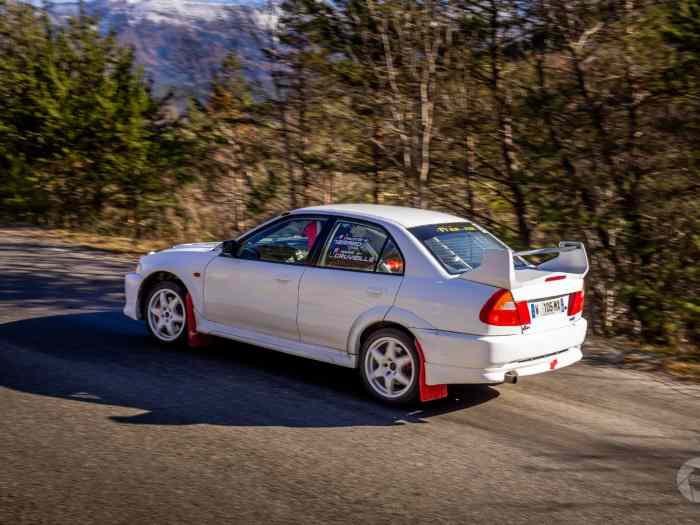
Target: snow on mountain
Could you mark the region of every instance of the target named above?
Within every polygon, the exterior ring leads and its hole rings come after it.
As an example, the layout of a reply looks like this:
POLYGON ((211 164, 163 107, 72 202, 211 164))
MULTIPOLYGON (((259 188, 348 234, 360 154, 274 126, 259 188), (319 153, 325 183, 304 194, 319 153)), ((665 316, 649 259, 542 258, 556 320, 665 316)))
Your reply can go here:
MULTIPOLYGON (((265 86, 269 81, 269 75, 265 69, 260 46, 267 37, 266 33, 276 22, 276 12, 268 8, 265 0, 93 0, 85 3, 88 13, 100 18, 100 28, 105 32, 114 30, 122 43, 133 46, 137 61, 144 66, 147 76, 152 80, 157 91, 162 93, 172 87, 180 95, 194 95, 200 97, 206 96, 211 76, 228 52, 234 51, 239 56, 244 74, 251 80, 259 81, 265 86)), ((55 18, 62 19, 77 13, 78 4, 74 2, 53 3, 49 9, 55 18)))
POLYGON ((93 4, 109 10, 111 16, 123 15, 132 23, 137 23, 141 21, 149 21, 155 23, 166 23, 183 25, 200 22, 210 22, 227 16, 227 12, 236 5, 229 2, 210 2, 183 0, 95 0, 93 4))

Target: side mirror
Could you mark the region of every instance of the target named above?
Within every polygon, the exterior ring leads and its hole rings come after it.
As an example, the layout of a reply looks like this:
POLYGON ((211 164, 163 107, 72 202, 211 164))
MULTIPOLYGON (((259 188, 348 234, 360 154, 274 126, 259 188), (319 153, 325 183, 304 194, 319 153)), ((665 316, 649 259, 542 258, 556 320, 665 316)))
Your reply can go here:
POLYGON ((239 248, 239 243, 235 240, 228 240, 223 242, 222 249, 222 254, 233 257, 235 256, 239 248))

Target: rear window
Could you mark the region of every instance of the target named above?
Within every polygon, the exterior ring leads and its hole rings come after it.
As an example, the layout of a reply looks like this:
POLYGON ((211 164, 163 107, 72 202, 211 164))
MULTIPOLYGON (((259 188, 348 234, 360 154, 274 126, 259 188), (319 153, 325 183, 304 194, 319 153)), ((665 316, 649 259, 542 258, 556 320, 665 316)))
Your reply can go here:
POLYGON ((505 250, 504 246, 491 235, 480 230, 471 223, 451 223, 415 227, 408 230, 423 243, 432 254, 445 268, 449 272, 455 274, 465 272, 479 267, 485 250, 505 250))

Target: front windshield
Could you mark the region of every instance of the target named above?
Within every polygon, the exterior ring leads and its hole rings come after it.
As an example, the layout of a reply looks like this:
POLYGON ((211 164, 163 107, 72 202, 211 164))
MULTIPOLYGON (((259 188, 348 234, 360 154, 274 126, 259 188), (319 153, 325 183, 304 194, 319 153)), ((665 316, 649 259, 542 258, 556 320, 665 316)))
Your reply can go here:
POLYGON ((432 254, 445 268, 450 273, 455 274, 462 273, 479 267, 485 250, 503 250, 507 248, 493 236, 480 230, 473 224, 466 222, 462 223, 453 223, 428 225, 411 228, 408 230, 425 245, 432 254))

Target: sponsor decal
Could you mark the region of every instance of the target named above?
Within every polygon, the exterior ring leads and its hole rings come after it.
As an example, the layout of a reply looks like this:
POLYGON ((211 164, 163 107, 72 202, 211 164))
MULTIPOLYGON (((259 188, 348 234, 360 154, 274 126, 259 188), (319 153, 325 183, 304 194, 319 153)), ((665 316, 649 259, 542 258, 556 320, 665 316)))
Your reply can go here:
POLYGON ((358 262, 370 264, 374 264, 374 257, 369 254, 364 253, 363 247, 370 243, 369 239, 364 237, 355 237, 350 234, 340 234, 333 241, 330 253, 330 257, 337 260, 358 262))
POLYGON ((334 246, 346 246, 350 247, 359 248, 365 244, 369 240, 363 238, 359 238, 347 237, 345 235, 341 235, 336 239, 334 241, 334 246))
POLYGON ((457 226, 453 225, 443 225, 436 227, 436 233, 445 233, 468 232, 473 232, 478 231, 477 228, 471 225, 461 225, 457 226))

